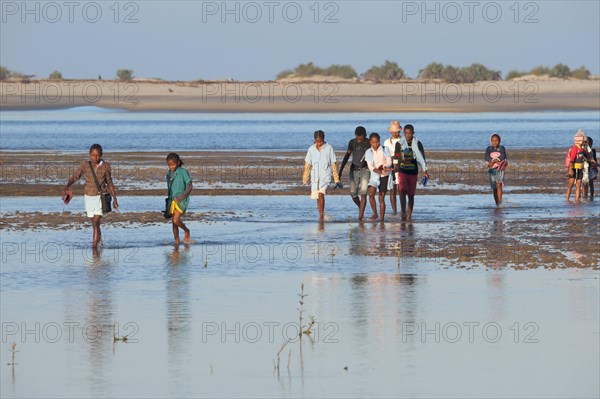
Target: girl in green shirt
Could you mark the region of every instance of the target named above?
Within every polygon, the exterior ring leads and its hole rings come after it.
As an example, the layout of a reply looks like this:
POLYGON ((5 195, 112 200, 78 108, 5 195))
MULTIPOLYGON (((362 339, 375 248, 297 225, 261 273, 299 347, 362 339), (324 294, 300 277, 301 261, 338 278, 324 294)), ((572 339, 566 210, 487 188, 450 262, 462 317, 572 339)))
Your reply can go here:
POLYGON ((170 153, 167 157, 167 163, 169 170, 166 176, 168 191, 168 208, 172 217, 172 225, 174 238, 176 244, 180 244, 179 232, 179 228, 183 229, 184 233, 184 244, 190 244, 190 231, 180 218, 185 212, 189 203, 189 196, 192 189, 192 182, 188 171, 183 167, 183 163, 178 154, 174 153, 170 153))

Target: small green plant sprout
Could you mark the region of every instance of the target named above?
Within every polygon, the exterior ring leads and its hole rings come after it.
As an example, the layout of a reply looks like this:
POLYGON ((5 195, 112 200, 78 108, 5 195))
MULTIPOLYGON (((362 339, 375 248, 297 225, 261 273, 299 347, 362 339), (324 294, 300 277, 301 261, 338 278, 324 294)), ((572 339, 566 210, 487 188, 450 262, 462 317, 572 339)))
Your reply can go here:
POLYGON ((337 261, 335 259, 336 254, 337 256, 337 252, 336 248, 333 248, 331 251, 330 255, 331 257, 331 266, 333 267, 337 261))
POLYGON ((290 341, 285 341, 279 350, 276 355, 277 359, 275 365, 275 369, 278 373, 279 372, 280 366, 280 355, 283 350, 289 342, 290 341))
POLYGON ((118 341, 124 342, 124 343, 128 341, 128 335, 121 336, 119 339, 117 332, 116 334, 116 323, 114 323, 113 326, 113 343, 120 342, 118 341))
POLYGON ((310 320, 309 324, 306 328, 306 329, 303 328, 302 334, 309 335, 309 337, 312 332, 311 329, 313 328, 316 323, 315 317, 314 316, 310 316, 310 320))
POLYGON ((304 294, 304 285, 305 284, 301 283, 301 293, 297 294, 300 298, 299 302, 300 306, 298 310, 299 310, 299 325, 298 323, 299 329, 299 336, 302 337, 303 327, 302 329, 303 323, 303 312, 304 298, 309 295, 308 294, 304 294))
POLYGON ((13 342, 10 347, 9 351, 11 352, 11 363, 6 364, 8 365, 15 366, 16 364, 15 360, 15 356, 18 351, 16 350, 16 346, 17 346, 16 342, 13 342))

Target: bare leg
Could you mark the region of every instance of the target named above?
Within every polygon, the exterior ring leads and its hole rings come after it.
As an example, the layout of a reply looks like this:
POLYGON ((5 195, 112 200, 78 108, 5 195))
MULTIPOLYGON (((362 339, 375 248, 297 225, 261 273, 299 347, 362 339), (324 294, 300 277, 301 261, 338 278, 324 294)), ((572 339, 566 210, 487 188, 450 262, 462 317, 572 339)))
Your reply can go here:
POLYGON ((406 217, 409 222, 412 218, 412 214, 414 205, 414 195, 412 196, 409 195, 408 198, 408 208, 406 217))
POLYGON ((180 243, 179 232, 180 227, 184 232, 184 243, 189 245, 190 239, 190 231, 181 219, 182 214, 176 210, 174 214, 172 219, 173 225, 173 232, 176 245, 180 243))
POLYGON ((499 204, 498 192, 497 188, 493 188, 495 189, 492 189, 493 195, 495 202, 496 206, 500 205, 499 204))
POLYGON ((400 196, 401 214, 401 219, 404 220, 406 219, 406 192, 402 191, 400 191, 400 196))
POLYGON ((390 194, 390 201, 392 209, 392 214, 395 215, 397 214, 397 200, 396 202, 397 189, 395 184, 394 183, 390 194))
POLYGON ((581 184, 582 182, 579 178, 575 183, 576 188, 575 195, 576 200, 575 198, 576 203, 578 203, 580 202, 581 188, 581 184))
POLYGON ((380 221, 383 222, 384 222, 386 207, 385 201, 386 193, 387 192, 381 192, 379 193, 380 213, 380 221))
POLYGON ((354 197, 352 197, 353 202, 360 208, 360 200, 358 196, 354 197))
POLYGON ((319 214, 319 220, 323 221, 324 217, 325 202, 325 198, 324 194, 320 193, 319 193, 317 202, 319 214))
POLYGON ((360 197, 359 216, 359 221, 362 221, 364 218, 364 214, 367 202, 367 196, 365 195, 361 195, 360 197))
POLYGON ((594 196, 594 185, 593 180, 590 180, 589 183, 589 188, 590 198, 593 198, 594 196))
POLYGON ((582 181, 582 184, 583 198, 587 199, 588 195, 588 182, 583 183, 582 181))
POLYGON ((499 206, 502 202, 503 198, 503 190, 502 183, 498 183, 500 184, 497 184, 497 188, 498 204, 499 206))
POLYGON ((566 193, 566 200, 569 201, 570 201, 570 197, 573 185, 574 185, 575 179, 573 178, 569 178, 568 183, 568 185, 566 193))
POLYGON ((94 215, 92 218, 93 232, 93 240, 92 244, 93 248, 97 248, 97 247, 101 240, 101 232, 100 228, 101 218, 102 216, 98 215, 94 215))
POLYGON ((374 187, 370 187, 368 188, 369 198, 369 202, 372 209, 373 215, 370 219, 371 220, 376 220, 378 219, 378 215, 377 210, 375 198, 376 188, 374 187))

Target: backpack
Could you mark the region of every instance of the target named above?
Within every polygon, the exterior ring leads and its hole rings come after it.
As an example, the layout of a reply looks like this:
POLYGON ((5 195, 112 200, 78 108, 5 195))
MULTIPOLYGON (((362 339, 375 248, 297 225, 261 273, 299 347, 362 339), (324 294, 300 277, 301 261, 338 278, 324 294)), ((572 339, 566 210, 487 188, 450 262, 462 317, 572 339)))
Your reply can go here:
POLYGON ((571 146, 566 153, 565 164, 565 168, 568 169, 569 169, 571 161, 570 158, 571 158, 570 155, 572 148, 571 146))

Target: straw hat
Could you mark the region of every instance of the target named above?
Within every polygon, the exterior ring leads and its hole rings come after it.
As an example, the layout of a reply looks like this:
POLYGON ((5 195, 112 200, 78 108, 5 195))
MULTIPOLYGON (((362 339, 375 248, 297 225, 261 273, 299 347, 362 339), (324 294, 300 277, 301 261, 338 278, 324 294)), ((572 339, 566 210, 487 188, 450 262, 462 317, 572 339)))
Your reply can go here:
POLYGON ((582 143, 586 140, 586 136, 583 130, 579 129, 575 134, 574 139, 574 143, 577 144, 584 144, 582 143))
POLYGON ((400 132, 402 129, 399 122, 395 120, 390 122, 390 125, 388 129, 389 132, 400 132))

